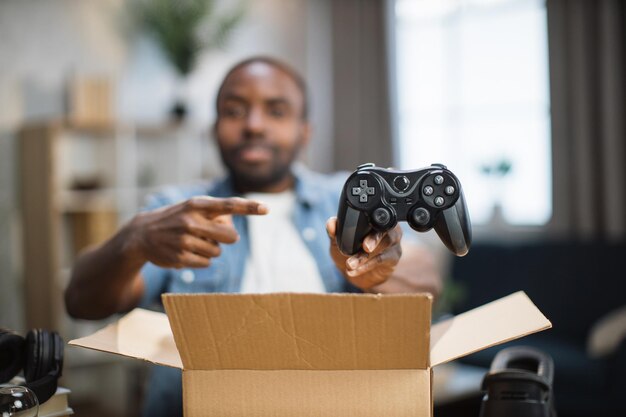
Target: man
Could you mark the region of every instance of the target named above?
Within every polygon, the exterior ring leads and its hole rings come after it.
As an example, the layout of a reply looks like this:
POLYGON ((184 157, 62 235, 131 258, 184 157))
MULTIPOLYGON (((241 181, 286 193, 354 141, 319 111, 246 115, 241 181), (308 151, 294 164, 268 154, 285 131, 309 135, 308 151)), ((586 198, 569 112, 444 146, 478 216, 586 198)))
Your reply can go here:
MULTIPOLYGON (((98 319, 139 306, 149 307, 159 303, 162 292, 315 292, 364 291, 389 292, 440 291, 440 282, 432 258, 422 249, 409 245, 402 258, 401 238, 403 233, 399 226, 385 233, 373 233, 366 237, 361 252, 349 258, 340 253, 334 240, 338 199, 345 176, 326 176, 309 171, 295 162, 299 154, 310 138, 306 87, 300 76, 288 66, 271 58, 257 57, 239 63, 228 72, 217 94, 217 119, 214 131, 228 176, 200 190, 176 189, 154 197, 147 210, 137 215, 104 244, 80 254, 64 297, 68 314, 76 318, 98 319)), ((158 366, 154 371, 146 403, 145 415, 181 415, 181 380, 179 371, 158 366)))

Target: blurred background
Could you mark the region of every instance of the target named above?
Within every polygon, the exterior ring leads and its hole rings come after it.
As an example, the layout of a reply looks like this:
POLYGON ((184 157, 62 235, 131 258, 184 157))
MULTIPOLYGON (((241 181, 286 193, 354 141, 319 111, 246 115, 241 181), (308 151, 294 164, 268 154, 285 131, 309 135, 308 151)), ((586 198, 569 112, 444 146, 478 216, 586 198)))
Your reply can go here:
MULTIPOLYGON (((521 340, 553 355, 556 364, 555 389, 559 416, 624 416, 626 384, 626 255, 625 34, 626 4, 620 0, 222 0, 194 2, 204 6, 185 9, 184 4, 160 0, 0 0, 0 325, 23 333, 36 326, 58 330, 66 341, 95 331, 107 323, 72 321, 66 316, 61 299, 73 258, 83 248, 107 238, 139 209, 147 194, 165 185, 209 180, 223 172, 211 135, 216 89, 228 68, 241 59, 263 53, 284 60, 301 72, 309 83, 314 136, 302 159, 318 171, 352 170, 363 161, 409 169, 437 162, 446 164, 462 180, 474 228, 475 245, 465 258, 452 259, 433 232, 418 236, 438 251, 447 284, 437 314, 458 313, 521 289, 526 291, 555 326, 553 330, 521 340)), ((62 384, 72 390, 70 401, 78 415, 138 416, 146 368, 132 361, 68 347, 62 384)), ((476 415, 480 380, 498 347, 464 359, 466 369, 456 365, 440 372, 435 415, 476 415)))

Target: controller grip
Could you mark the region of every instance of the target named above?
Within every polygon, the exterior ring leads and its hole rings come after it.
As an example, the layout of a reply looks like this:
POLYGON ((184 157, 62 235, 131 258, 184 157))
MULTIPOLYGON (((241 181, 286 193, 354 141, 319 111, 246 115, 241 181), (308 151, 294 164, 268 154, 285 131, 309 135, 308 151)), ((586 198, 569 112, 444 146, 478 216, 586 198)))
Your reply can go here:
POLYGON ((363 241, 373 228, 370 225, 366 214, 360 211, 354 209, 348 205, 344 194, 341 196, 337 218, 336 241, 339 250, 345 255, 349 256, 353 255, 361 250, 363 241))
POLYGON ((434 229, 446 247, 458 256, 463 256, 467 254, 471 245, 472 237, 471 226, 468 211, 462 190, 461 194, 454 205, 440 213, 434 225, 434 229))

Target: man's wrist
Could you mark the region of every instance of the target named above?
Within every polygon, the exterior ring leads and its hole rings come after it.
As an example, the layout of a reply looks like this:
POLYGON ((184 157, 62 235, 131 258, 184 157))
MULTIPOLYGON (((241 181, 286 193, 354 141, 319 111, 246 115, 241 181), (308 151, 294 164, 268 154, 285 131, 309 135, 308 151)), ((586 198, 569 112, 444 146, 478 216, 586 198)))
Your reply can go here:
POLYGON ((138 265, 142 265, 148 261, 143 246, 141 230, 141 222, 140 218, 142 215, 138 214, 125 225, 122 227, 117 235, 117 239, 119 242, 121 250, 121 254, 125 259, 138 265))

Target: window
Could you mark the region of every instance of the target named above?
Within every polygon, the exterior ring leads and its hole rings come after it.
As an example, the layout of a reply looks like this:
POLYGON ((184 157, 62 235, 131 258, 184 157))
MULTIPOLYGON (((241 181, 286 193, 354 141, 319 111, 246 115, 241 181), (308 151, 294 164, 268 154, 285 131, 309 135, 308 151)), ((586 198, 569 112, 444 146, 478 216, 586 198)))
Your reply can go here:
POLYGON ((551 163, 546 2, 538 0, 395 0, 396 73, 398 108, 398 166, 407 169, 425 166, 435 162, 444 163, 458 176, 463 186, 473 224, 484 224, 489 222, 498 207, 506 223, 517 225, 543 225, 552 215, 551 163))

